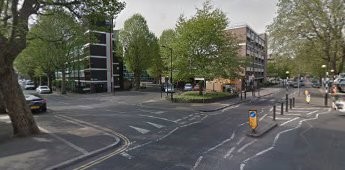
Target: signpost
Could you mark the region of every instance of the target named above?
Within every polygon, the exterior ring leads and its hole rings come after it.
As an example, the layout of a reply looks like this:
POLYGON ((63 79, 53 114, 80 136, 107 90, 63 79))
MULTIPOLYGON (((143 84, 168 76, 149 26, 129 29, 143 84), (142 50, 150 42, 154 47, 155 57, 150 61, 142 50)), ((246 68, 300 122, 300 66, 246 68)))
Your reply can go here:
POLYGON ((249 110, 249 126, 251 127, 252 131, 252 133, 255 133, 255 129, 256 129, 258 125, 258 121, 257 116, 258 118, 257 111, 258 110, 249 110))

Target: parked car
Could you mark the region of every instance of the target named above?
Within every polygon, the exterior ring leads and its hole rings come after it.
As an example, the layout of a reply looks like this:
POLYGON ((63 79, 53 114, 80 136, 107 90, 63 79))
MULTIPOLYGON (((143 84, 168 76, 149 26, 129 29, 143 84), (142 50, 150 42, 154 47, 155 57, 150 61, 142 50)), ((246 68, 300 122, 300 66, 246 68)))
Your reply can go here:
POLYGON ((27 82, 24 87, 25 90, 34 90, 35 88, 35 86, 33 82, 27 82))
POLYGON ((36 88, 36 92, 40 94, 46 93, 50 93, 51 92, 48 86, 39 86, 36 88))
POLYGON ((321 86, 319 82, 312 82, 312 87, 316 88, 320 88, 321 86))
POLYGON ((46 112, 47 110, 47 104, 46 100, 41 97, 37 95, 30 94, 26 94, 25 97, 26 101, 30 108, 32 112, 36 112, 37 111, 42 112, 46 112))
POLYGON ((188 83, 186 85, 185 83, 184 90, 185 91, 192 91, 193 89, 193 88, 192 84, 188 83))
POLYGON ((199 84, 196 84, 193 88, 194 91, 199 91, 200 87, 199 84))
POLYGON ((304 80, 300 80, 300 87, 305 86, 304 80))
POLYGON ((168 93, 172 92, 172 93, 176 92, 174 90, 174 88, 172 84, 165 85, 167 84, 163 84, 161 87, 161 91, 164 92, 168 92, 168 93))

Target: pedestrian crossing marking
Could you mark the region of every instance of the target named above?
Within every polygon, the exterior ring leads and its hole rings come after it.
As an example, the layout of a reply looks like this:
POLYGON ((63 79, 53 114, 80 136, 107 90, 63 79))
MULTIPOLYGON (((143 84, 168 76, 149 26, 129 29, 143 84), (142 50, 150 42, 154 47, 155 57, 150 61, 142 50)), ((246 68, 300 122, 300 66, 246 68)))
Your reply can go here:
POLYGON ((143 134, 145 134, 151 131, 146 129, 145 129, 133 126, 128 126, 134 129, 140 133, 143 134))
POLYGON ((165 127, 166 126, 162 125, 150 122, 145 122, 155 127, 160 129, 161 128, 165 127))

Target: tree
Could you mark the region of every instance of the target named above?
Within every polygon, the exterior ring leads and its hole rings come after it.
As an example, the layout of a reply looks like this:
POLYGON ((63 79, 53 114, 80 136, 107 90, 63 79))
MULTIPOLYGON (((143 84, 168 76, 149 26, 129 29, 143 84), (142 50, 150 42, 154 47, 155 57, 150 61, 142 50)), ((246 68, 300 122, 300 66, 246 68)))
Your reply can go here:
POLYGON ((78 17, 94 13, 111 16, 117 15, 124 7, 125 4, 117 1, 118 0, 104 0, 100 2, 92 0, 66 0, 62 1, 58 0, 25 0, 21 1, 15 0, 1 0, 0 3, 0 83, 0 102, 7 110, 12 123, 14 135, 19 136, 27 136, 39 133, 39 131, 31 112, 25 101, 25 99, 17 80, 17 76, 13 68, 14 59, 26 48, 27 40, 29 17, 35 14, 39 15, 47 9, 58 6, 63 8, 78 17))
MULTIPOLYGON (((159 46, 174 47, 175 37, 176 39, 176 34, 175 30, 171 29, 168 29, 163 31, 159 39, 159 46)), ((160 54, 162 58, 162 75, 163 73, 165 77, 169 77, 170 75, 170 71, 169 71, 171 59, 170 60, 171 51, 167 48, 160 48, 160 54)))
POLYGON ((173 61, 173 69, 178 71, 173 75, 178 79, 187 80, 193 77, 202 77, 207 79, 236 77, 240 70, 239 64, 240 62, 240 58, 238 52, 239 47, 236 38, 231 34, 226 31, 228 24, 228 20, 225 14, 221 10, 213 8, 209 1, 206 1, 201 9, 197 9, 196 13, 192 18, 187 19, 181 16, 177 24, 176 33, 176 37, 174 40, 172 47, 174 50, 175 55, 173 61))
POLYGON ((267 27, 271 38, 270 45, 275 55, 280 55, 292 58, 304 57, 303 63, 312 67, 317 67, 319 71, 322 64, 326 64, 330 70, 331 69, 338 73, 343 71, 345 60, 345 37, 344 33, 345 25, 345 4, 343 0, 315 0, 311 1, 305 0, 298 1, 292 0, 280 0, 278 4, 278 14, 273 23, 267 27), (311 51, 312 47, 315 51, 311 51), (310 65, 312 62, 314 66, 310 65), (319 53, 315 53, 316 50, 319 53))
POLYGON ((157 83, 160 79, 164 68, 163 61, 161 57, 160 50, 160 48, 157 37, 155 37, 155 35, 151 33, 151 38, 149 46, 150 46, 149 48, 151 53, 151 57, 152 61, 151 65, 147 71, 150 76, 155 78, 155 80, 157 83))
POLYGON ((143 71, 148 69, 151 65, 153 57, 151 56, 152 52, 151 45, 155 43, 152 42, 155 41, 154 35, 149 31, 145 18, 139 14, 135 14, 130 18, 125 21, 123 30, 121 30, 120 35, 121 44, 123 45, 125 50, 124 55, 124 59, 126 67, 130 71, 134 72, 134 85, 136 89, 140 89, 140 78, 143 71))

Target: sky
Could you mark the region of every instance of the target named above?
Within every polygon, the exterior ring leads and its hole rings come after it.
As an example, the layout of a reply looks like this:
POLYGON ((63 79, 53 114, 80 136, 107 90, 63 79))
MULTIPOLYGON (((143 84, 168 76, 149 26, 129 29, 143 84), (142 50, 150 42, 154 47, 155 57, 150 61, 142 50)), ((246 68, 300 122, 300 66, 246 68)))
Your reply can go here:
MULTIPOLYGON (((205 0, 125 0, 126 4, 126 8, 120 13, 115 21, 115 25, 116 29, 122 29, 124 22, 134 14, 138 13, 146 18, 149 29, 159 37, 162 31, 166 29, 174 29, 178 18, 182 13, 185 17, 189 18, 196 13, 196 8, 200 8, 205 0)), ((212 0, 211 2, 216 8, 220 8, 227 16, 231 26, 247 24, 258 33, 262 33, 266 31, 266 26, 272 22, 274 17, 276 16, 277 4, 278 0, 212 0)))

